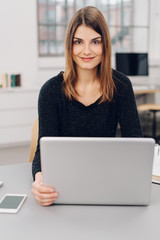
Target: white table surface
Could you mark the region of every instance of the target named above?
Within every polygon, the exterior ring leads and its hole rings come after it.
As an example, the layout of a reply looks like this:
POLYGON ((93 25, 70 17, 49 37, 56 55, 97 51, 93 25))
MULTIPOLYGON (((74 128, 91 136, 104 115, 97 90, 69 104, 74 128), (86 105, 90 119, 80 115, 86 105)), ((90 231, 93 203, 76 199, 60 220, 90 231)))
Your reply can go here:
POLYGON ((160 185, 152 184, 151 204, 147 207, 143 206, 79 206, 55 205, 48 207, 42 207, 38 205, 31 192, 32 177, 31 172, 31 164, 27 163, 28 164, 20 164, 4 166, 0 166, 0 181, 4 181, 4 186, 0 190, 0 199, 7 193, 26 193, 28 197, 18 214, 0 214, 0 239, 6 240, 13 239, 30 240, 34 239, 39 240, 53 239, 60 240, 64 239, 75 240, 107 240, 134 240, 132 239, 156 240, 160 240, 160 185))

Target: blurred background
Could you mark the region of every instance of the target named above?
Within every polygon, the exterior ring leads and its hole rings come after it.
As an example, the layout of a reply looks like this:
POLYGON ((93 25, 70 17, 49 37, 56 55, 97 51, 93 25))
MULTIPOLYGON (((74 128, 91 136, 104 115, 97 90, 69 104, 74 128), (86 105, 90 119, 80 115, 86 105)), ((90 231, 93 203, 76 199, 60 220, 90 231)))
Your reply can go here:
MULTIPOLYGON (((112 66, 121 71, 122 66, 118 66, 118 57, 122 54, 127 56, 127 62, 131 61, 132 65, 137 64, 138 72, 130 73, 128 64, 124 64, 127 68, 127 74, 131 80, 135 90, 139 91, 143 89, 160 89, 160 0, 57 0, 30 0, 26 1, 16 0, 0 0, 0 164, 5 164, 19 162, 27 162, 29 159, 31 134, 33 121, 37 116, 37 103, 39 90, 43 83, 61 71, 65 69, 64 48, 64 38, 67 25, 74 12, 85 6, 95 6, 101 10, 108 24, 110 32, 112 45, 112 66), (137 54, 137 59, 142 59, 142 61, 133 59, 129 60, 133 54, 137 54)), ((160 104, 160 92, 156 90, 153 94, 135 93, 137 105, 149 103, 160 104)), ((153 112, 149 111, 140 112, 140 117, 145 136, 152 136, 153 116, 153 112)), ((156 113, 156 134, 160 134, 159 109, 156 113)))

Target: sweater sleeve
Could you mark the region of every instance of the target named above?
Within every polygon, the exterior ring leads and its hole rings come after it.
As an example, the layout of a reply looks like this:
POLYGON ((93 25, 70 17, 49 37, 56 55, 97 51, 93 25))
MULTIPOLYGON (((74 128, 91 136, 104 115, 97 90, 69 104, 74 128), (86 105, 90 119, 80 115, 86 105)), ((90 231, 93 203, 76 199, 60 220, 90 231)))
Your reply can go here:
POLYGON ((57 136, 58 134, 58 116, 56 103, 57 101, 57 91, 58 93, 57 87, 52 80, 48 80, 42 87, 39 94, 38 105, 39 128, 39 133, 37 147, 34 159, 32 165, 32 173, 34 181, 35 179, 35 174, 40 171, 41 171, 40 149, 40 138, 44 136, 57 136))
POLYGON ((121 88, 120 93, 118 97, 118 120, 120 125, 121 131, 121 136, 124 137, 142 137, 142 132, 139 118, 136 104, 133 90, 132 85, 130 81, 127 77, 123 75, 123 82, 118 86, 121 88))

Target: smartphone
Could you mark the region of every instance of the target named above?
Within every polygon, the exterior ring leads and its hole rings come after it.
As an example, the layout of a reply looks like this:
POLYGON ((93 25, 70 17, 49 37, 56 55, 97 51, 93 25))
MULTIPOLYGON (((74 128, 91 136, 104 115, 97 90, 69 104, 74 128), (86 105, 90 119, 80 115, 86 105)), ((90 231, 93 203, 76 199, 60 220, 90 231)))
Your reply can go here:
POLYGON ((0 203, 0 213, 17 213, 21 207, 25 200, 27 196, 26 194, 6 194, 3 198, 0 203))

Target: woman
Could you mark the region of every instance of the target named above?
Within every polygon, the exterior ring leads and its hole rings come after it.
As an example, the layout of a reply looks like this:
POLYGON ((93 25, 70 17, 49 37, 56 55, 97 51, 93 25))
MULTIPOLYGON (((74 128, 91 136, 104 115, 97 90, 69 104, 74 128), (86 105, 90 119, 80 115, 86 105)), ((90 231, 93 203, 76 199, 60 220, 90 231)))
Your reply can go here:
MULTIPOLYGON (((131 84, 128 78, 124 75, 111 68, 111 44, 109 32, 106 21, 100 11, 94 7, 85 7, 76 12, 72 18, 66 32, 65 47, 66 63, 65 72, 61 72, 56 76, 51 79, 44 84, 40 91, 38 108, 39 114, 39 139, 44 136, 60 136, 93 137, 115 137, 118 123, 120 124, 122 137, 141 137, 142 134, 139 120, 133 92, 131 84)), ((32 167, 34 181, 32 187, 32 193, 41 205, 51 205, 57 198, 58 194, 53 187, 44 186, 42 182, 42 177, 40 163, 40 155, 39 140, 38 144, 32 167)))

